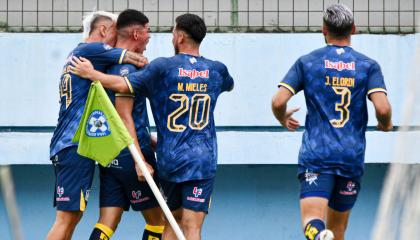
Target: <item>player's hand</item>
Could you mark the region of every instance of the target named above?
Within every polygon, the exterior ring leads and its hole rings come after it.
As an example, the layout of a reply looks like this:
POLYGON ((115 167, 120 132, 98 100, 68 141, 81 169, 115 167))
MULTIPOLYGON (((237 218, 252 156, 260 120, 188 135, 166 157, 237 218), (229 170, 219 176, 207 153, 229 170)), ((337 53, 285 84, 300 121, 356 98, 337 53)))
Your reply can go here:
POLYGON ((83 57, 80 57, 78 58, 74 56, 73 57, 71 61, 72 65, 70 68, 70 72, 80 77, 88 79, 93 80, 93 74, 95 70, 93 66, 89 60, 83 57))
MULTIPOLYGON (((135 168, 139 181, 146 181, 146 180, 140 168, 136 162, 135 164, 135 168)), ((146 162, 144 162, 151 176, 152 175, 153 177, 154 171, 154 170, 152 166, 146 162)))
POLYGON ((295 131, 300 125, 298 120, 292 117, 293 113, 294 113, 300 110, 300 108, 292 108, 294 109, 286 110, 285 117, 282 121, 280 121, 281 124, 290 131, 295 131))
POLYGON ((123 62, 132 64, 140 68, 143 67, 149 63, 147 58, 145 57, 141 54, 129 51, 125 54, 125 57, 123 61, 123 62))
POLYGON ((393 130, 393 125, 391 121, 390 121, 388 125, 386 126, 379 122, 377 126, 377 129, 381 131, 387 132, 393 130))

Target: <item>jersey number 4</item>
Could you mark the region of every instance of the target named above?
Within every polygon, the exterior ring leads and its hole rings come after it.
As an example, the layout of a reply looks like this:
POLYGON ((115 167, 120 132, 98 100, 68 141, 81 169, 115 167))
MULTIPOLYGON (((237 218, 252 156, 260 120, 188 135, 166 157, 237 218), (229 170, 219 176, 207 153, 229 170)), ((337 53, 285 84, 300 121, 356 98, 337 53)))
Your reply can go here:
POLYGON ((65 97, 66 109, 68 108, 72 101, 72 85, 71 78, 70 74, 64 74, 60 83, 60 97, 65 97))
POLYGON ((183 132, 187 127, 184 125, 176 123, 177 119, 183 114, 189 110, 189 125, 191 129, 197 130, 201 130, 208 125, 209 120, 209 116, 211 97, 207 94, 196 94, 192 96, 191 101, 191 107, 190 104, 190 100, 188 96, 184 94, 171 94, 169 99, 176 102, 180 102, 180 106, 168 116, 167 122, 167 126, 170 131, 177 132, 183 132), (198 117, 200 108, 202 109, 200 115, 198 117))
POLYGON ((339 112, 340 112, 340 119, 334 119, 330 120, 330 123, 336 128, 342 128, 348 122, 350 115, 350 113, 348 107, 350 105, 351 99, 351 91, 346 87, 332 87, 335 92, 335 93, 341 96, 341 102, 335 104, 335 110, 339 112))

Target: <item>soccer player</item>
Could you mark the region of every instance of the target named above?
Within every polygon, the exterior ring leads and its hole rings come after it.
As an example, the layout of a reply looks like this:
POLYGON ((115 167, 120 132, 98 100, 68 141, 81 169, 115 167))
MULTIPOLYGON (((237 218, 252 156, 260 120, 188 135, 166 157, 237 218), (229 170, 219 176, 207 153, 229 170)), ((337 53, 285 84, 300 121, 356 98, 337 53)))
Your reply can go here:
MULTIPOLYGON (((104 74, 94 69, 86 59, 74 59, 72 71, 87 78, 101 81, 104 86, 119 92, 129 92, 148 97, 150 101, 158 133, 157 152, 157 169, 161 180, 161 184, 169 206, 188 240, 201 240, 201 230, 205 216, 208 211, 213 188, 217 164, 217 144, 213 113, 218 96, 223 92, 233 90, 233 80, 224 64, 204 58, 199 52, 200 45, 206 34, 206 27, 204 22, 199 16, 192 14, 183 14, 176 18, 176 24, 173 30, 173 43, 176 55, 169 58, 159 58, 153 61, 142 70, 128 75, 124 78, 104 74)), ((168 240, 177 239, 171 227, 166 222, 163 239, 168 240)))
POLYGON ((115 27, 117 15, 111 13, 99 11, 93 13, 89 16, 83 22, 85 33, 88 37, 84 39, 85 42, 79 44, 69 55, 64 66, 60 81, 59 89, 60 99, 60 109, 58 123, 52 138, 50 148, 50 157, 54 166, 55 172, 55 188, 54 205, 57 209, 55 221, 46 239, 70 239, 78 222, 81 218, 87 202, 94 173, 95 163, 91 160, 78 155, 76 151, 77 149, 77 143, 73 143, 72 139, 82 116, 91 82, 85 79, 79 77, 69 72, 70 59, 74 56, 83 56, 91 60, 95 66, 99 71, 103 71, 109 66, 123 62, 132 63, 142 67, 148 60, 136 53, 128 52, 124 49, 111 47, 115 44, 116 38, 116 29, 115 27))
POLYGON ((302 144, 299 154, 298 173, 300 184, 300 201, 302 224, 305 236, 309 240, 319 239, 324 240, 343 240, 350 213, 356 201, 360 189, 361 179, 364 170, 365 140, 365 133, 368 119, 366 98, 370 99, 375 107, 379 130, 386 131, 392 130, 391 113, 391 107, 389 103, 382 73, 378 63, 366 56, 354 50, 351 46, 351 36, 355 31, 354 19, 351 10, 342 4, 333 4, 324 12, 323 21, 323 33, 328 45, 299 58, 291 68, 279 85, 279 89, 273 98, 272 109, 275 116, 283 126, 292 131, 299 127, 299 122, 291 115, 299 109, 287 109, 287 103, 292 96, 303 90, 306 98, 307 112, 302 144))
MULTIPOLYGON (((133 211, 141 211, 146 222, 146 226, 143 233, 143 240, 147 240, 152 239, 156 240, 161 239, 161 235, 164 227, 164 220, 162 211, 149 186, 145 181, 140 182, 137 177, 134 161, 126 148, 108 167, 99 166, 100 174, 100 213, 99 220, 90 236, 90 240, 97 240, 110 239, 117 227, 124 211, 128 211, 131 204, 133 211)), ((141 151, 148 163, 155 168, 156 161, 151 141, 157 142, 155 138, 151 139, 150 128, 146 106, 146 98, 140 95, 135 96, 126 94, 117 94, 115 101, 117 105, 123 120, 130 132, 137 146, 140 144, 141 151)), ((136 10, 128 9, 119 14, 116 26, 118 34, 116 47, 143 54, 150 37, 149 30, 149 20, 144 14, 136 10)), ((119 64, 111 67, 106 71, 110 74, 125 76, 138 70, 135 66, 130 64, 119 64)), ((111 99, 115 99, 112 92, 111 99)))

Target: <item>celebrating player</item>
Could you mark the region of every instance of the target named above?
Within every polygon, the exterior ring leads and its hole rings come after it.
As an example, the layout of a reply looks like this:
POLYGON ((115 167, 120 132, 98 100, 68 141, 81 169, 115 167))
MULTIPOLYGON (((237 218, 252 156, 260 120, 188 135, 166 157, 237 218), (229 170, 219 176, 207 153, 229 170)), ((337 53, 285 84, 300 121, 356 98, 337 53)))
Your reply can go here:
POLYGON ((287 109, 287 103, 292 96, 303 90, 306 98, 307 112, 302 144, 299 155, 298 171, 300 183, 300 202, 302 222, 305 237, 310 240, 343 240, 350 213, 356 201, 360 189, 361 179, 364 170, 365 138, 366 125, 368 120, 366 95, 372 102, 375 107, 379 130, 388 131, 392 129, 391 114, 391 107, 388 101, 383 76, 378 63, 350 47, 351 36, 355 31, 354 21, 352 13, 347 7, 341 4, 332 4, 325 12, 323 18, 323 33, 328 45, 299 58, 286 75, 279 85, 279 90, 273 98, 272 105, 273 113, 283 126, 292 131, 299 127, 299 122, 291 115, 299 109, 287 109), (327 222, 325 227, 325 217, 327 222))
POLYGON ((94 173, 95 163, 91 160, 83 157, 77 154, 77 143, 73 143, 72 139, 82 116, 91 82, 85 79, 79 77, 69 72, 70 61, 73 56, 83 56, 91 60, 97 70, 103 71, 109 66, 119 63, 125 62, 135 64, 142 67, 148 61, 138 54, 130 52, 120 48, 112 48, 116 40, 116 23, 117 15, 111 13, 99 11, 93 13, 85 18, 83 22, 84 30, 85 42, 79 44, 69 55, 64 66, 60 81, 59 93, 60 95, 60 109, 58 123, 52 138, 50 148, 50 157, 54 165, 56 178, 55 187, 54 205, 57 209, 55 222, 48 234, 47 239, 70 239, 78 222, 81 218, 86 205, 94 173))
MULTIPOLYGON (((173 43, 176 55, 169 58, 159 58, 153 61, 139 72, 133 73, 124 78, 104 74, 94 70, 88 61, 84 59, 75 59, 72 71, 90 79, 100 80, 107 87, 119 92, 129 92, 148 97, 150 101, 158 133, 157 156, 157 166, 158 174, 162 178, 161 184, 169 206, 188 240, 201 240, 201 230, 205 215, 208 211, 214 183, 217 161, 217 145, 213 114, 218 96, 225 91, 230 91, 233 87, 233 80, 224 64, 200 56, 199 47, 206 34, 206 27, 204 21, 195 14, 183 14, 176 18, 176 24, 173 31, 173 43)), ((171 227, 166 222, 163 239, 168 240, 177 239, 171 227)))
MULTIPOLYGON (((100 170, 100 217, 91 235, 90 240, 99 240, 110 239, 118 225, 124 210, 128 212, 130 204, 134 211, 141 211, 146 221, 146 225, 143 235, 143 240, 155 239, 156 240, 161 239, 161 235, 163 231, 164 220, 162 212, 151 190, 146 182, 140 182, 137 177, 134 161, 126 148, 108 167, 99 166, 100 170)), ((146 106, 146 98, 140 95, 135 96, 126 94, 121 94, 116 96, 116 103, 123 120, 130 131, 136 145, 140 144, 141 151, 149 164, 155 167, 156 161, 151 141, 150 128, 146 106)), ((118 34, 116 47, 125 49, 142 54, 145 49, 150 37, 148 19, 144 14, 136 10, 128 9, 118 15, 117 26, 117 30, 118 34)), ((119 64, 111 67, 107 72, 111 74, 125 76, 137 70, 136 66, 129 64, 119 64)), ((114 99, 113 93, 110 98, 114 99)))

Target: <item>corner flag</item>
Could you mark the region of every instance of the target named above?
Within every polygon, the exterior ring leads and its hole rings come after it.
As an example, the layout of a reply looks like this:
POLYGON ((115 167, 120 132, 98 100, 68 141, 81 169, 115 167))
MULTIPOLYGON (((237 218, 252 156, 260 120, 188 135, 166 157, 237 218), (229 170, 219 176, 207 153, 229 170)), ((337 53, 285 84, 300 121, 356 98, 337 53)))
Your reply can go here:
POLYGON ((122 150, 133 142, 133 140, 130 135, 100 82, 96 81, 91 84, 91 85, 86 103, 85 109, 77 130, 72 140, 74 142, 79 142, 77 152, 81 155, 96 161, 103 166, 109 165, 112 161, 122 150))

